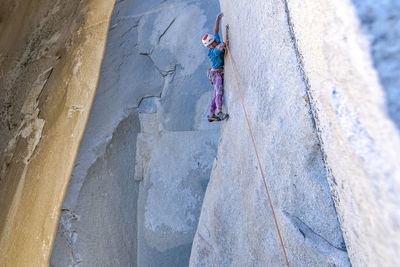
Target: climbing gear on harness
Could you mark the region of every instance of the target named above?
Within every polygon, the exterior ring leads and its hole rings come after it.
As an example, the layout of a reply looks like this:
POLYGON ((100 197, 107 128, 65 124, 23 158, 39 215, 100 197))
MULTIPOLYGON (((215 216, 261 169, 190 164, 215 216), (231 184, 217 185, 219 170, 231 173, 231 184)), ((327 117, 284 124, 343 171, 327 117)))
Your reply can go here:
POLYGON ((215 41, 215 38, 213 34, 207 34, 203 36, 202 41, 205 47, 206 45, 206 47, 211 44, 215 41))
POLYGON ((212 85, 214 81, 217 76, 221 76, 222 80, 224 77, 224 73, 223 69, 219 68, 209 68, 207 71, 207 76, 209 79, 212 85), (212 74, 211 76, 211 72, 214 72, 213 76, 212 74))
MULTIPOLYGON (((225 53, 224 58, 228 53, 230 61, 236 84, 239 94, 244 114, 247 124, 251 139, 256 156, 259 168, 262 178, 267 195, 275 224, 277 232, 283 252, 287 267, 290 267, 285 248, 280 231, 278 222, 277 221, 275 213, 265 177, 262 167, 254 137, 252 131, 248 117, 244 102, 243 96, 240 89, 236 71, 236 69, 232 60, 231 53, 228 45, 227 44, 225 53)), ((228 33, 229 27, 227 24, 226 29, 226 43, 228 43, 228 33)))

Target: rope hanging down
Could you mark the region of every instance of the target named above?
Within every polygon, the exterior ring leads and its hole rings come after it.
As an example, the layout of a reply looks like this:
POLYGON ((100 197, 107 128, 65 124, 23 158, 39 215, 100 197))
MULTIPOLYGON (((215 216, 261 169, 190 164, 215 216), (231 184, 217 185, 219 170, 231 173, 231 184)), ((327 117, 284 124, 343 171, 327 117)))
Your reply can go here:
POLYGON ((234 66, 229 48, 228 37, 228 30, 229 28, 227 24, 226 29, 226 49, 225 53, 224 58, 225 59, 227 53, 228 53, 234 77, 238 90, 241 100, 241 102, 244 113, 248 128, 251 138, 253 146, 257 159, 262 178, 268 198, 270 206, 273 216, 276 228, 280 241, 284 256, 287 266, 290 267, 283 241, 281 235, 279 227, 273 206, 268 188, 263 170, 254 138, 251 127, 249 121, 242 94, 239 85, 236 70, 234 66))

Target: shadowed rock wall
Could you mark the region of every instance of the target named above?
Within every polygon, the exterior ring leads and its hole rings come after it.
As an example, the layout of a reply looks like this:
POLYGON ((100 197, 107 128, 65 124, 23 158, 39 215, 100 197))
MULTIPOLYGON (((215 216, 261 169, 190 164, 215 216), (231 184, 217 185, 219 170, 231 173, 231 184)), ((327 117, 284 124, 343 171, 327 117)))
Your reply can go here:
POLYGON ((201 37, 207 30, 206 25, 211 25, 219 8, 217 1, 126 1, 117 1, 112 16, 105 55, 102 65, 99 84, 86 130, 80 148, 63 206, 58 232, 50 263, 55 266, 187 266, 203 198, 216 152, 219 130, 218 124, 210 124, 205 120, 213 91, 204 71, 208 68, 207 49, 201 45, 201 37))
POLYGON ((98 2, 94 1, 2 1, 0 9, 0 89, 0 144, 1 162, 0 185, 0 266, 42 266, 47 265, 56 229, 60 207, 87 119, 97 82, 113 1, 98 2))

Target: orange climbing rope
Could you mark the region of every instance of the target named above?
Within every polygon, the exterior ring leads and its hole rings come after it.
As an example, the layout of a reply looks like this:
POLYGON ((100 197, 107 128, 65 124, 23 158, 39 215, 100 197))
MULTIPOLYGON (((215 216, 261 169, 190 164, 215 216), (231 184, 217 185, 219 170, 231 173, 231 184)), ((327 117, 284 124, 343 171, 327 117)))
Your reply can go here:
POLYGON ((271 199, 266 180, 262 167, 258 152, 252 131, 249 121, 242 94, 240 89, 238 80, 236 70, 234 66, 229 48, 228 39, 228 29, 227 27, 226 36, 226 49, 224 57, 225 60, 226 54, 227 53, 228 53, 235 80, 241 100, 241 102, 243 109, 248 128, 251 138, 253 145, 254 150, 256 155, 259 167, 265 188, 268 198, 270 206, 273 216, 276 228, 280 241, 283 252, 286 262, 287 266, 290 267, 285 248, 276 217, 273 205, 271 199))

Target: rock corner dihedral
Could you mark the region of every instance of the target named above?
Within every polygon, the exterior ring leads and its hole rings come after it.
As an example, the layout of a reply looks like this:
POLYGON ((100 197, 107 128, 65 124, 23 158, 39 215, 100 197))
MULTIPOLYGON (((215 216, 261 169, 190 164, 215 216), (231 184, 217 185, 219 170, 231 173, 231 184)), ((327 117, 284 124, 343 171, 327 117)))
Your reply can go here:
POLYGON ((344 0, 330 1, 252 0, 220 0, 220 7, 217 0, 120 0, 114 1, 64 0, 3 0, 0 14, 0 266, 286 266, 398 266, 397 256, 400 245, 400 140, 399 129, 400 1, 344 0), (210 66, 207 50, 200 41, 209 32, 202 42, 212 49, 212 73, 204 73, 210 66), (229 22, 229 47, 215 40, 224 36, 229 22), (221 117, 229 113, 231 118, 221 121, 221 117))

